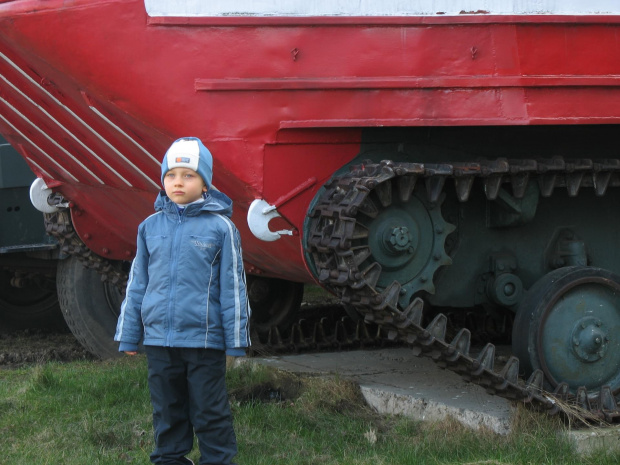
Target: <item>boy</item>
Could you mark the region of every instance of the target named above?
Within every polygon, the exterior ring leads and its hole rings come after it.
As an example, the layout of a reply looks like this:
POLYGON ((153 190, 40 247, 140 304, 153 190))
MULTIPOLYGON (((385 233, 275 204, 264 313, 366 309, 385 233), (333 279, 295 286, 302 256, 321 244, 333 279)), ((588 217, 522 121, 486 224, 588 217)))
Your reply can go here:
POLYGON ((152 464, 193 464, 185 456, 192 450, 194 431, 198 439, 201 456, 200 464, 230 464, 237 452, 237 448, 225 383, 226 354, 240 357, 250 345, 249 332, 250 310, 247 298, 239 233, 231 220, 232 202, 226 195, 211 189, 212 173, 212 156, 198 138, 183 138, 175 141, 167 151, 162 163, 162 183, 164 188, 155 201, 155 213, 141 223, 138 230, 137 251, 129 276, 126 297, 122 305, 115 338, 120 343, 119 350, 131 355, 136 355, 139 342, 143 342, 148 362, 148 380, 153 410, 155 449, 151 456, 152 464))

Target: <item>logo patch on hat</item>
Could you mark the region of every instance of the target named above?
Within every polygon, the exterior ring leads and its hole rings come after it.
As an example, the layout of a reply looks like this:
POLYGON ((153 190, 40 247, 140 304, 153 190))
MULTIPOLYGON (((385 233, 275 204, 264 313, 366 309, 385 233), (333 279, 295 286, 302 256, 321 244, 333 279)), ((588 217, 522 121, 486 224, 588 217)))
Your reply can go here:
POLYGON ((167 169, 171 169, 177 167, 189 168, 195 171, 198 171, 199 161, 200 157, 198 144, 196 140, 188 140, 182 139, 175 142, 169 149, 166 154, 167 162, 167 169))

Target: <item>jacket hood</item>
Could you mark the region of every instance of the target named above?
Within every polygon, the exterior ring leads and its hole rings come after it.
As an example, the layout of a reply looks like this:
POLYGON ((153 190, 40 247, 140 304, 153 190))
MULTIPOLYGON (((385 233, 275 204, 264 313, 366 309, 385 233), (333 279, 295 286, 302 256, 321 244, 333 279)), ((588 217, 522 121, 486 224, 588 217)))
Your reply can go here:
MULTIPOLYGON (((191 204, 186 207, 185 215, 196 215, 202 212, 216 213, 231 217, 233 209, 232 201, 228 196, 221 192, 216 190, 212 190, 204 194, 204 202, 191 204)), ((162 211, 168 214, 178 215, 178 207, 166 194, 164 190, 161 190, 157 197, 154 205, 155 211, 162 211)))

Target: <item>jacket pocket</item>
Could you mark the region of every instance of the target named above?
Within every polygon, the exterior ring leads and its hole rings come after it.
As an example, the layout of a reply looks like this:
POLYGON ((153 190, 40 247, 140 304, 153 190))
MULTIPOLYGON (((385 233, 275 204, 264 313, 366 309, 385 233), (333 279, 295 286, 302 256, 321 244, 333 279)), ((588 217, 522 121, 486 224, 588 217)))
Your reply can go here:
POLYGON ((219 262, 219 258, 221 246, 217 237, 209 235, 188 235, 186 242, 187 246, 183 248, 189 263, 201 264, 200 265, 203 270, 205 266, 212 266, 219 262))
POLYGON ((170 254, 171 240, 170 236, 164 235, 150 235, 146 237, 146 242, 147 248, 151 261, 160 260, 165 260, 164 263, 169 260, 170 254))

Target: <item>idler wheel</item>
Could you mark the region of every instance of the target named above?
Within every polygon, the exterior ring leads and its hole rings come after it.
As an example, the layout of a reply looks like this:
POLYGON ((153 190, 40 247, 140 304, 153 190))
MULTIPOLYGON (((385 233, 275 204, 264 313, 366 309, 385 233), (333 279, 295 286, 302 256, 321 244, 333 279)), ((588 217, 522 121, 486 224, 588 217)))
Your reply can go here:
POLYGON ((554 388, 561 382, 567 382, 572 393, 582 386, 595 392, 607 384, 615 395, 620 389, 620 277, 606 270, 590 267, 564 267, 549 273, 541 278, 527 293, 519 307, 513 328, 513 350, 528 373, 538 369, 542 370, 550 387, 554 388))

